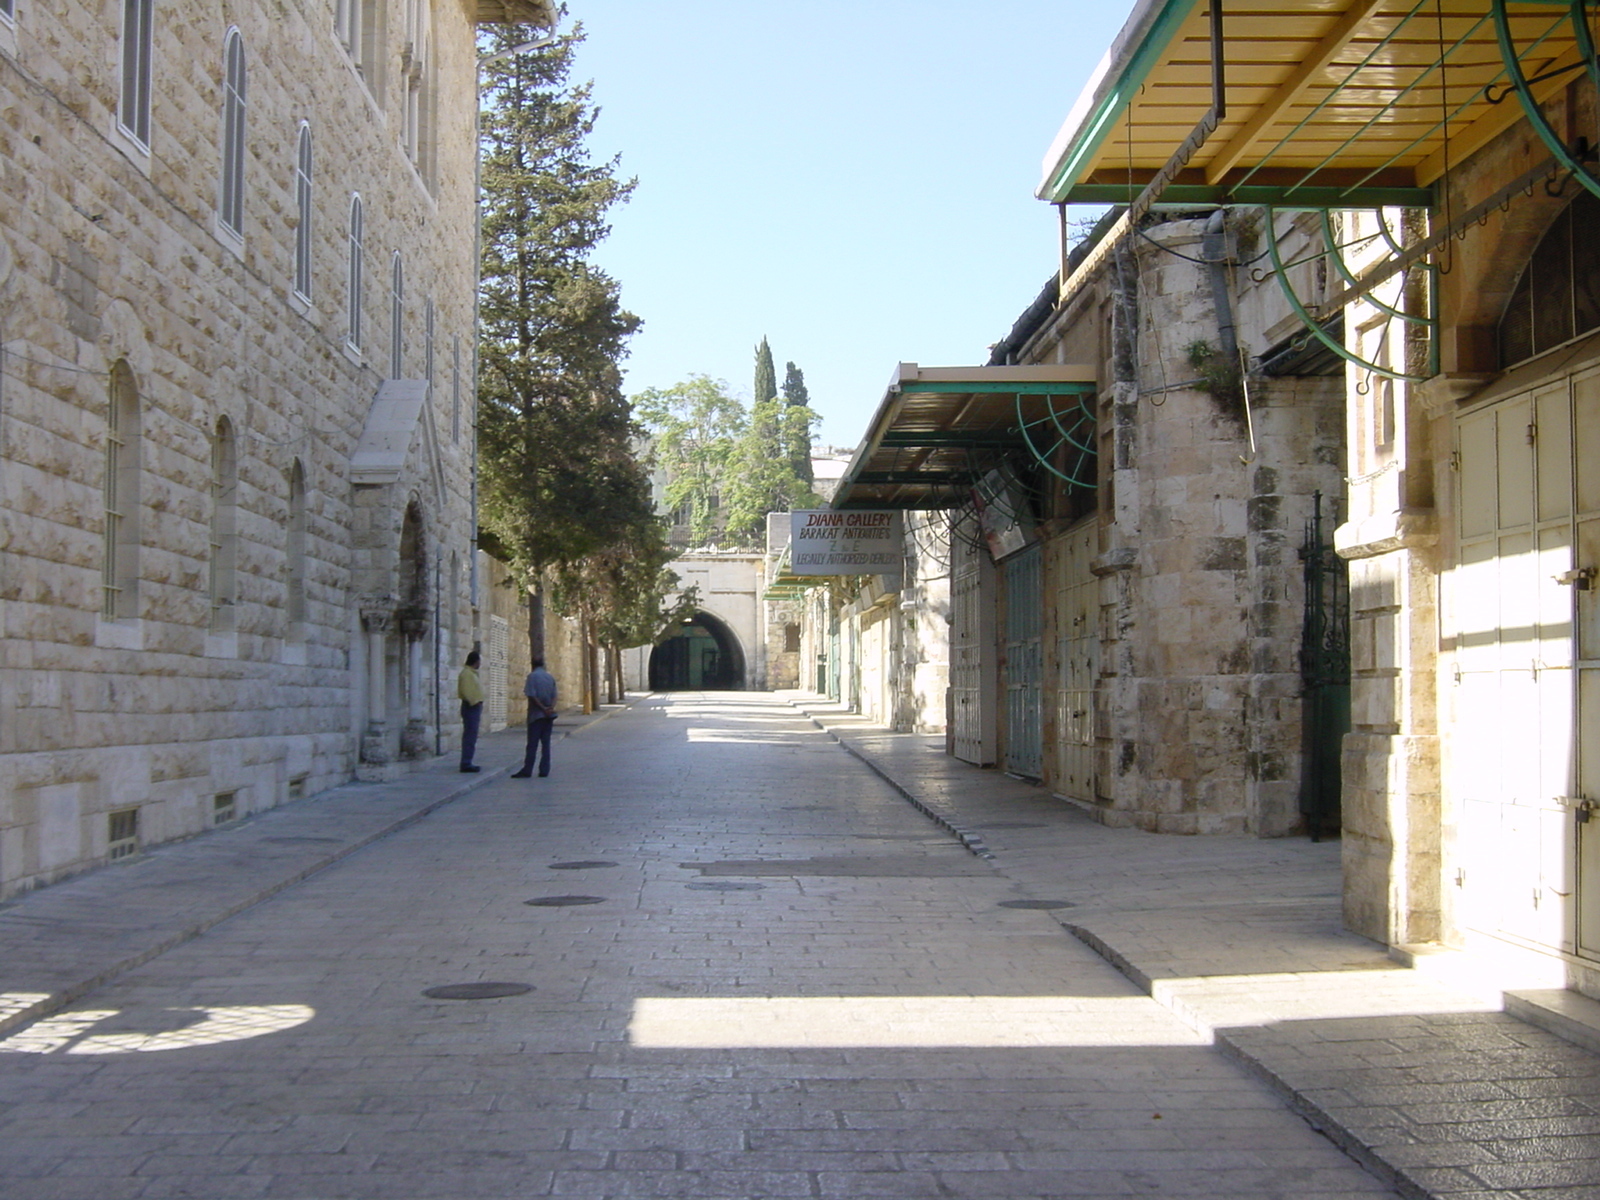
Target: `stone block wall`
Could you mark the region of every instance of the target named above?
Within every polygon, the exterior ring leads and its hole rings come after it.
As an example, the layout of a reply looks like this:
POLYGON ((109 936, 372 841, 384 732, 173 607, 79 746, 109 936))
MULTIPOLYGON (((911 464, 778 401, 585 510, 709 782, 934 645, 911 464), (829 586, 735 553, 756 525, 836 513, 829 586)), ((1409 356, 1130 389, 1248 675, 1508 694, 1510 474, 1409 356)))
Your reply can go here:
MULTIPOLYGON (((136 807, 141 845, 197 833, 213 824, 215 796, 233 794, 236 818, 350 779, 369 708, 360 597, 398 597, 398 538, 408 504, 423 513, 425 574, 432 594, 422 673, 413 679, 400 636, 386 638, 382 667, 388 753, 397 754, 409 696, 443 686, 444 630, 470 623, 464 573, 441 564, 464 561, 470 536, 475 60, 473 16, 459 0, 434 5, 434 149, 422 171, 401 147, 398 89, 375 96, 334 36, 330 6, 320 0, 165 0, 156 6, 149 152, 116 130, 121 6, 27 4, 19 7, 13 47, 0 47, 0 190, 7 210, 0 257, 0 692, 27 700, 0 716, 0 896, 105 861, 108 812, 136 807), (137 546, 137 590, 126 616, 100 617, 109 378, 121 363, 138 391, 139 426, 124 455, 138 464, 138 489, 122 527, 137 546), (403 468, 384 486, 354 487, 348 467, 378 385, 390 372, 391 254, 403 253, 401 375, 433 382, 403 468), (248 76, 243 239, 217 225, 223 38, 231 26, 243 34, 248 76), (212 441, 224 416, 235 430, 235 578, 226 629, 211 623, 212 441), (314 136, 311 303, 293 295, 295 150, 302 120, 314 136), (353 193, 365 201, 365 335, 360 352, 346 345, 347 218, 353 193), (290 479, 297 463, 305 478, 305 545, 290 556, 290 479), (286 609, 291 575, 303 578, 304 621, 291 623, 286 609)), ((398 62, 400 20, 384 53, 398 62)))

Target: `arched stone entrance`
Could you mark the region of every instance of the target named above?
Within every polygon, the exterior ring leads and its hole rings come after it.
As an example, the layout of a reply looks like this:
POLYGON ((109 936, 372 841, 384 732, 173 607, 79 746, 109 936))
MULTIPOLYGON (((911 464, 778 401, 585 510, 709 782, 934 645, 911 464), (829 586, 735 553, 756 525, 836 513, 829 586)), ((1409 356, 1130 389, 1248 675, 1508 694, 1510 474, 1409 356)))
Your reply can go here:
POLYGON ((726 623, 711 614, 702 611, 687 619, 653 649, 649 662, 649 682, 652 690, 743 690, 746 686, 744 655, 736 637, 726 623))

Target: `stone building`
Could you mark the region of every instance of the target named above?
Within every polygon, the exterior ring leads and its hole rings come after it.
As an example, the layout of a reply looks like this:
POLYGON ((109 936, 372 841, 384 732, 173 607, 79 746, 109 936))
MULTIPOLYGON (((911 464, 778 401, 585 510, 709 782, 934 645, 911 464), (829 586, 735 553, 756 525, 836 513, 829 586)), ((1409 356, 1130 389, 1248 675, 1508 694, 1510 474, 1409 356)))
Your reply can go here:
MULTIPOLYGON (((1585 7, 1490 3, 1290 5, 1270 16, 1223 12, 1190 0, 1141 2, 1048 157, 1040 196, 1057 203, 1128 202, 1133 214, 1109 240, 1120 245, 1141 214, 1160 204, 1262 205, 1263 279, 1277 284, 1304 327, 1299 340, 1339 356, 1349 460, 1336 542, 1350 569, 1351 727, 1341 742, 1345 918, 1350 928, 1420 960, 1494 962, 1503 986, 1530 981, 1600 995, 1600 686, 1596 686, 1600 501, 1589 467, 1600 450, 1599 184, 1592 133, 1600 106, 1585 7), (1314 241, 1286 247, 1277 235, 1296 225, 1314 241)), ((1535 992, 1511 996, 1522 1014, 1544 1020, 1535 992)))
POLYGON ((453 670, 473 641, 472 534, 476 25, 552 19, 544 0, 124 0, 119 5, 14 3, 0 3, 0 185, 8 203, 0 234, 0 571, 0 895, 176 838, 444 749, 453 740, 453 670))

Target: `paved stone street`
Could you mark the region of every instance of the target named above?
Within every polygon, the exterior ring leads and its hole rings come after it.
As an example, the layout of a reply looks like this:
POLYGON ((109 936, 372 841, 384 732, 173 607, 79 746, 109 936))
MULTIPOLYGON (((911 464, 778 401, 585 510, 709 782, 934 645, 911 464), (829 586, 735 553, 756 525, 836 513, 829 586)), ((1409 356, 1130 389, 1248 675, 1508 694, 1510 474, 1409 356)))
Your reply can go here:
MULTIPOLYGON (((178 1196, 482 1200, 527 1196, 856 1197, 1349 1197, 1393 1194, 1283 1104, 1278 1095, 1106 963, 988 861, 970 851, 794 708, 769 695, 653 697, 557 741, 551 779, 477 781, 434 770, 395 792, 387 819, 370 799, 313 801, 27 898, 0 914, 0 995, 14 1011, 0 1054, 0 1194, 11 1200, 114 1200, 178 1196), (358 851, 191 938, 206 904, 246 904, 260 860, 242 852, 251 841, 287 855, 358 851), (100 942, 82 925, 119 877, 137 917, 100 942), (83 995, 72 995, 73 944, 129 969, 83 995), (483 982, 528 985, 532 991, 486 999, 432 999, 426 989, 483 982), (406 825, 428 785, 466 794, 406 825), (184 896, 157 919, 161 889, 184 896), (29 1004, 58 1011, 28 1021, 29 1004)), ((502 767, 516 757, 515 731, 488 739, 482 761, 502 767)))

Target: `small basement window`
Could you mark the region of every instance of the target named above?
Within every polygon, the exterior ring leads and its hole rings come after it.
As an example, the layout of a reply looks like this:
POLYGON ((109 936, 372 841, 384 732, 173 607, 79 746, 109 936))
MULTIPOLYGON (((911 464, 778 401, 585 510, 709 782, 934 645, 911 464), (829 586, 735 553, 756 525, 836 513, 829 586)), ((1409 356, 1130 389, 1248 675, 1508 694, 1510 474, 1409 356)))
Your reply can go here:
POLYGON ((226 792, 215 795, 213 801, 213 825, 222 825, 237 819, 236 792, 226 792))
POLYGON ((137 852, 139 845, 139 811, 136 807, 112 812, 108 814, 108 856, 113 861, 131 856, 137 852))

